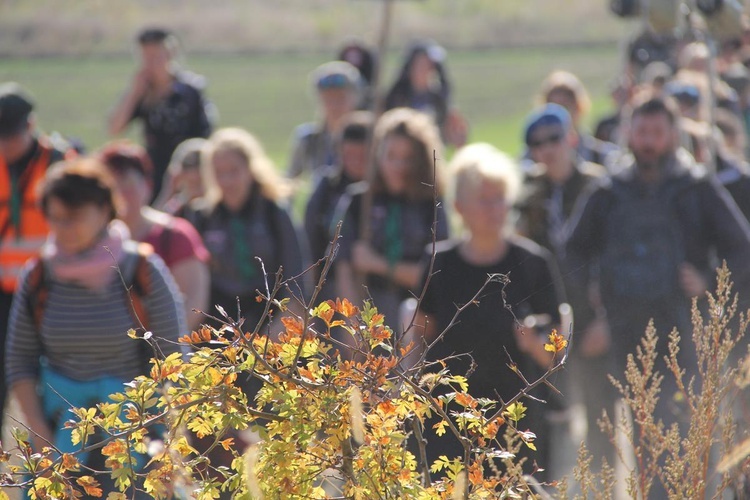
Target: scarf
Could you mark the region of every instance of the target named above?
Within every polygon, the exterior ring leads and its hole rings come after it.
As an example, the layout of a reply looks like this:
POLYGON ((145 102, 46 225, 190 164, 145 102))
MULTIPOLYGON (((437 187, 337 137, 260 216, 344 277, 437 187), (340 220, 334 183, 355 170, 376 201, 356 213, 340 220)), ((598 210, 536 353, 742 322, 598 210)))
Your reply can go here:
POLYGON ((124 256, 124 242, 130 239, 130 234, 128 228, 122 221, 114 220, 108 225, 98 241, 90 248, 80 253, 68 254, 62 251, 57 247, 54 235, 50 235, 42 250, 42 257, 47 264, 53 279, 61 282, 74 283, 94 291, 101 292, 109 285, 117 273, 116 265, 121 264, 124 256))

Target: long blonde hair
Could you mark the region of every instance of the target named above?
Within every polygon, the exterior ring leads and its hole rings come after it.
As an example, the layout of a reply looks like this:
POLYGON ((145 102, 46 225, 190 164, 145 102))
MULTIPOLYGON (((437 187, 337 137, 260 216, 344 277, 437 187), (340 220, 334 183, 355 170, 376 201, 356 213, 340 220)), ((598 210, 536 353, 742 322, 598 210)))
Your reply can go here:
POLYGON ((223 195, 217 184, 212 162, 214 155, 218 152, 231 152, 243 158, 246 163, 253 182, 258 184, 261 195, 273 201, 279 201, 286 197, 290 194, 290 187, 277 172, 273 163, 267 155, 260 142, 249 132, 241 128, 232 127, 219 129, 211 135, 202 152, 201 165, 201 173, 206 189, 206 199, 213 204, 219 203, 223 195))

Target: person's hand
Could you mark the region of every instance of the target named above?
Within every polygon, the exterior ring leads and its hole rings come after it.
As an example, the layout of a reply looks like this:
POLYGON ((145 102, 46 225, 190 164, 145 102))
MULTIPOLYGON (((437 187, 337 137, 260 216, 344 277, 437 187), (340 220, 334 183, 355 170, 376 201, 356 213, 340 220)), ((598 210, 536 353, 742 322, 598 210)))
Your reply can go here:
POLYGON ((692 265, 688 263, 682 263, 679 268, 679 281, 682 289, 686 296, 690 298, 704 295, 708 288, 708 283, 702 274, 692 265))
POLYGON ((608 325, 605 318, 597 318, 587 326, 582 335, 580 351, 583 356, 588 358, 597 357, 602 355, 609 351, 611 343, 611 337, 608 325))
POLYGON ((32 444, 32 448, 37 452, 41 451, 44 447, 49 447, 54 444, 54 433, 48 424, 42 420, 37 420, 29 425, 31 431, 29 435, 32 444))
POLYGON ((355 270, 361 273, 377 274, 381 274, 383 265, 385 261, 381 255, 377 254, 368 242, 362 241, 358 241, 354 243, 352 251, 352 264, 355 270))
POLYGON ((131 91, 134 96, 141 98, 146 94, 150 85, 150 80, 149 71, 145 68, 140 68, 133 77, 131 84, 131 91))
POLYGON ((448 112, 444 126, 444 134, 446 143, 454 146, 458 148, 466 144, 468 137, 469 125, 465 117, 455 108, 453 108, 448 112))

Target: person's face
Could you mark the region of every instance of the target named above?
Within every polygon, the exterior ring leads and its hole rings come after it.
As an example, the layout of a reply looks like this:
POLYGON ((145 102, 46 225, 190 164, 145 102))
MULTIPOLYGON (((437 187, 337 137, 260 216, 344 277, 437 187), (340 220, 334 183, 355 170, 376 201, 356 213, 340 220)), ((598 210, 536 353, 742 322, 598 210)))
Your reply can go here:
POLYGON ((557 104, 565 108, 569 113, 574 124, 578 124, 579 115, 577 103, 574 97, 571 93, 564 91, 558 91, 549 92, 547 99, 547 103, 557 104))
POLYGON ((171 61, 171 55, 166 46, 160 43, 150 43, 140 46, 141 65, 150 75, 157 76, 169 72, 169 68, 171 61))
POLYGON ((418 53, 414 58, 409 69, 409 78, 412 85, 416 90, 424 90, 428 89, 434 76, 435 70, 435 66, 431 59, 424 53, 418 53))
POLYGON ((175 183, 179 192, 183 192, 191 199, 199 197, 204 194, 204 188, 202 179, 199 168, 188 168, 183 170, 176 176, 175 183))
POLYGON ((110 220, 110 208, 90 203, 82 206, 73 208, 69 207, 59 199, 52 197, 48 201, 45 215, 50 228, 50 232, 54 235, 58 249, 64 253, 71 254, 79 253, 92 247, 98 240, 110 220))
POLYGON ((356 105, 356 95, 352 88, 327 88, 318 90, 319 99, 324 116, 329 119, 337 119, 354 110, 356 105))
POLYGON ((368 148, 366 142, 348 140, 341 143, 340 151, 341 163, 345 173, 353 180, 364 180, 367 170, 368 148))
POLYGON ((387 190, 390 194, 397 195, 404 194, 408 186, 410 175, 415 166, 417 160, 416 153, 414 146, 409 138, 398 135, 391 135, 385 139, 380 157, 380 171, 387 190))
POLYGON ((675 151, 677 144, 677 128, 671 124, 667 115, 663 113, 640 114, 633 117, 629 134, 629 147, 635 158, 639 168, 646 169, 652 169, 661 167, 666 159, 675 151))
POLYGON ((152 188, 149 182, 138 171, 131 169, 112 171, 117 183, 117 189, 123 200, 122 212, 118 215, 124 220, 130 220, 138 216, 141 209, 149 202, 152 192, 152 188))
POLYGON ((212 164, 216 181, 222 195, 222 200, 225 205, 231 209, 235 210, 241 208, 247 199, 253 179, 250 173, 247 162, 241 155, 233 151, 218 151, 213 154, 212 160, 212 164))
POLYGON ((500 234, 507 221, 509 206, 504 186, 491 182, 483 182, 480 186, 473 188, 465 187, 463 193, 460 193, 455 203, 456 210, 462 218, 465 227, 474 237, 489 236, 494 237, 500 234))
POLYGON ((33 137, 31 131, 31 124, 29 123, 24 129, 10 136, 0 137, 0 156, 8 163, 12 163, 23 157, 29 150, 33 137))
POLYGON ((571 161, 572 149, 567 135, 563 127, 559 125, 544 125, 536 128, 529 138, 528 146, 530 155, 533 161, 545 165, 549 171, 567 167, 571 161))

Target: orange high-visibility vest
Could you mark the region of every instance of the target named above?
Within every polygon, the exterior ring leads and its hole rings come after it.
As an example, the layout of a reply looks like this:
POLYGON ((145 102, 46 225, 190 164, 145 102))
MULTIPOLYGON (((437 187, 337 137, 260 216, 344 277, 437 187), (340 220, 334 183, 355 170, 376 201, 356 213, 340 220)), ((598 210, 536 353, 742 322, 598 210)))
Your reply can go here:
POLYGON ((17 184, 22 188, 20 212, 20 223, 17 228, 11 220, 11 184, 10 171, 4 159, 0 157, 0 289, 4 293, 13 293, 16 287, 19 272, 28 259, 37 255, 48 234, 48 226, 42 211, 37 202, 37 187, 44 177, 49 165, 53 149, 49 144, 39 141, 38 150, 23 172, 17 184))

